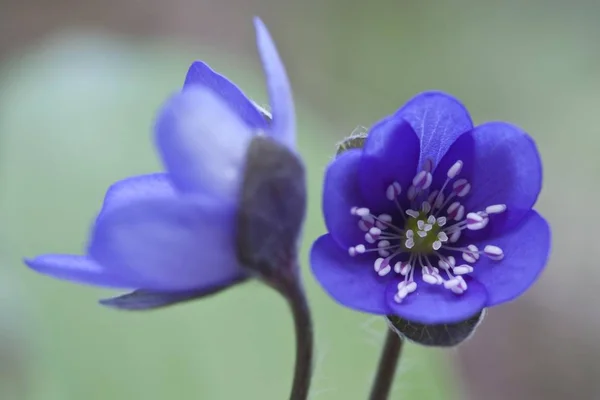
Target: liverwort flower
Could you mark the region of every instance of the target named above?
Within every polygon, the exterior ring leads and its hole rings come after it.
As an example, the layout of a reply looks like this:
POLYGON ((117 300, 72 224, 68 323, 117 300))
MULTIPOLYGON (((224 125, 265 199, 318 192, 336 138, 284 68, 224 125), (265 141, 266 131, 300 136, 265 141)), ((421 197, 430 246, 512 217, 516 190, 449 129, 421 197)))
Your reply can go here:
MULTIPOLYGON (((262 171, 257 175, 250 166, 256 158, 273 159, 278 171, 286 169, 286 162, 291 163, 290 174, 298 173, 302 176, 289 176, 300 199, 304 195, 303 170, 295 155, 295 115, 290 86, 284 67, 266 27, 256 18, 257 43, 266 76, 272 116, 247 98, 237 86, 199 61, 191 64, 183 89, 168 100, 159 112, 154 133, 156 144, 166 172, 130 177, 115 183, 107 191, 102 208, 93 225, 86 255, 46 254, 25 261, 28 266, 40 273, 77 283, 106 287, 133 289, 133 293, 103 302, 116 307, 135 309, 154 308, 213 293, 247 279, 253 266, 243 265, 239 255, 249 251, 268 251, 263 249, 239 249, 238 231, 247 236, 252 227, 239 227, 238 219, 245 220, 257 210, 239 209, 245 206, 244 188, 250 181, 252 191, 266 186, 271 191, 278 183, 262 171)), ((292 220, 299 226, 287 226, 283 235, 278 227, 285 224, 287 215, 280 213, 269 221, 283 243, 294 243, 304 215, 304 203, 296 200, 292 220)), ((262 195, 263 207, 286 211, 290 208, 281 204, 284 198, 262 195)))
POLYGON ((460 102, 445 93, 427 92, 415 97, 394 114, 375 124, 366 135, 363 145, 343 151, 328 167, 324 181, 323 210, 328 232, 314 243, 311 253, 312 270, 323 288, 340 304, 360 311, 395 317, 426 326, 458 323, 470 319, 477 322, 483 309, 510 301, 523 293, 535 282, 546 265, 550 248, 550 230, 546 221, 533 209, 542 185, 542 166, 536 145, 528 135, 516 126, 503 122, 490 122, 474 127, 468 112, 460 102))

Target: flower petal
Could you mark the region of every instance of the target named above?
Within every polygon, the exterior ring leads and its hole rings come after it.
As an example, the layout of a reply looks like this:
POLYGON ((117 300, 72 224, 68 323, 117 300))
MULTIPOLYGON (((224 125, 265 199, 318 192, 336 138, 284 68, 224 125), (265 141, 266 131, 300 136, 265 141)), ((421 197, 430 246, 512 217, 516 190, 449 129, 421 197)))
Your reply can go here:
POLYGON ((310 261, 313 273, 325 291, 339 303, 344 306, 360 311, 384 315, 390 312, 385 300, 386 281, 375 273, 368 257, 350 257, 345 249, 339 247, 330 235, 326 234, 316 240, 311 250, 310 261))
POLYGON ((235 257, 234 240, 234 229, 235 211, 233 207, 226 207, 218 200, 205 197, 182 197, 171 199, 151 199, 138 201, 105 213, 102 219, 97 222, 89 248, 89 255, 102 264, 112 266, 137 277, 143 282, 142 288, 149 290, 180 291, 206 288, 227 280, 231 280, 242 275, 241 269, 235 257))
POLYGON ((139 287, 139 282, 129 278, 113 269, 108 269, 103 267, 91 259, 85 256, 61 254, 46 254, 30 259, 24 259, 25 264, 37 272, 51 277, 76 283, 113 288, 135 288, 139 287))
POLYGON ((100 214, 110 211, 115 208, 140 200, 154 198, 173 198, 177 193, 170 180, 168 175, 164 173, 155 173, 144 175, 132 176, 116 182, 110 186, 106 193, 100 214))
POLYGON ((184 90, 190 87, 200 85, 210 89, 224 100, 231 110, 235 112, 248 126, 256 130, 266 130, 268 127, 268 123, 256 106, 235 84, 225 77, 211 69, 207 64, 201 61, 196 61, 190 67, 186 76, 184 86, 184 90))
POLYGON ((534 205, 541 189, 542 181, 542 166, 537 148, 532 138, 516 126, 502 122, 490 122, 478 126, 458 140, 447 153, 447 159, 461 159, 464 163, 461 177, 468 178, 472 189, 463 202, 467 211, 482 211, 489 205, 503 204, 507 205, 507 211, 499 215, 493 215, 485 231, 471 236, 478 237, 498 234, 518 224, 534 205), (464 150, 471 147, 470 155, 464 150))
POLYGON ((359 217, 350 214, 352 207, 363 207, 363 202, 359 188, 358 175, 361 158, 361 149, 353 149, 343 153, 328 166, 325 174, 322 205, 326 226, 328 231, 340 246, 347 248, 364 242, 364 233, 358 228, 359 217))
POLYGON ((245 124, 226 104, 220 97, 205 87, 189 86, 186 90, 173 96, 162 109, 156 124, 156 139, 160 154, 174 184, 182 192, 205 193, 218 197, 223 201, 235 201, 242 177, 247 147, 254 134, 252 128, 245 124))
POLYGON ((408 295, 401 303, 397 303, 394 299, 400 279, 395 280, 389 284, 386 293, 386 297, 393 314, 410 321, 425 324, 447 324, 460 322, 470 318, 480 312, 486 305, 488 295, 484 286, 475 280, 465 278, 468 288, 463 294, 458 295, 440 285, 433 285, 423 282, 420 272, 416 271, 414 276, 417 287, 416 291, 408 295))
POLYGON ((394 202, 389 200, 386 196, 388 186, 395 182, 399 183, 403 191, 407 190, 416 173, 419 156, 419 140, 410 124, 401 118, 393 117, 388 117, 372 127, 367 137, 363 150, 359 173, 360 187, 362 196, 366 202, 365 206, 381 212, 387 211, 396 207, 394 202))
POLYGON ((195 290, 178 292, 163 292, 143 290, 139 290, 123 295, 107 299, 100 300, 100 304, 109 307, 124 310, 151 310, 165 307, 205 297, 216 294, 230 287, 246 280, 245 276, 231 281, 225 281, 213 286, 199 290, 195 290))
POLYGON ((474 266, 472 276, 485 286, 489 295, 487 306, 497 305, 511 300, 517 297, 527 290, 538 278, 547 264, 551 246, 551 234, 547 221, 536 212, 531 210, 522 221, 520 225, 511 231, 499 237, 476 244, 482 251, 486 245, 494 245, 500 247, 504 253, 504 258, 500 261, 494 261, 482 256, 474 266))
POLYGON ((431 159, 436 166, 449 148, 460 135, 468 131, 473 127, 471 118, 467 110, 460 101, 448 94, 442 92, 430 91, 419 94, 407 102, 395 115, 408 121, 412 126, 421 142, 421 151, 419 164, 421 168, 425 160, 431 159))
POLYGON ((256 17, 254 21, 256 32, 258 50, 261 58, 266 77, 272 115, 272 120, 270 134, 274 139, 282 143, 295 152, 296 144, 296 119, 291 86, 283 63, 279 55, 274 42, 266 27, 262 21, 256 17))

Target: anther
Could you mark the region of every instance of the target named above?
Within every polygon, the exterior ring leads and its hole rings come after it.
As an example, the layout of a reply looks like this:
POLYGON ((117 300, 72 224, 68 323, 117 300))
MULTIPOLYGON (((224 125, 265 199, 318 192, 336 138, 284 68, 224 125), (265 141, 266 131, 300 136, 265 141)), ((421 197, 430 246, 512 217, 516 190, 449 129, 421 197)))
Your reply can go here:
POLYGON ((471 212, 467 214, 466 227, 470 230, 478 230, 482 229, 486 227, 488 222, 486 217, 481 216, 480 214, 471 212))
POLYGON ((379 228, 383 230, 388 228, 392 221, 392 219, 391 215, 387 214, 380 214, 375 222, 375 225, 379 228))
POLYGON ((409 238, 405 241, 404 246, 408 249, 409 249, 413 248, 415 243, 414 244, 414 240, 411 236, 411 238, 409 238))
POLYGON ((360 244, 359 245, 352 247, 350 247, 348 251, 350 256, 355 256, 355 255, 364 253, 366 249, 364 245, 360 244))
POLYGON ((461 171, 463 166, 463 162, 460 160, 453 164, 450 168, 447 173, 447 177, 450 179, 452 179, 456 177, 461 171))
POLYGON ((377 258, 374 264, 374 268, 377 273, 381 276, 385 276, 386 275, 391 271, 391 267, 387 258, 377 258))
POLYGON ((433 242, 432 247, 436 251, 440 249, 442 245, 442 242, 439 240, 437 240, 433 242))
POLYGON ((437 222, 438 226, 442 227, 446 224, 447 220, 446 217, 442 217, 444 216, 437 218, 437 222))
POLYGON ((413 218, 418 218, 420 214, 418 213, 420 212, 411 209, 407 209, 409 210, 406 210, 406 214, 413 218))
POLYGON ((448 237, 446 233, 444 232, 439 232, 437 236, 437 237, 441 242, 445 242, 448 241, 448 237))
POLYGON ((363 207, 359 208, 353 207, 351 211, 352 214, 362 217, 365 217, 370 215, 370 210, 367 208, 363 207))
POLYGON ((479 258, 479 252, 477 246, 476 246, 472 244, 467 246, 467 251, 463 252, 462 256, 465 261, 469 263, 475 263, 479 258))
POLYGON ((429 202, 425 201, 424 201, 421 206, 421 208, 422 212, 426 213, 430 213, 428 212, 431 211, 431 204, 429 202))
POLYGON ((503 213, 506 209, 507 208, 505 204, 496 204, 498 205, 494 205, 486 207, 485 212, 488 214, 496 214, 503 213))
POLYGON ((450 243, 454 243, 458 241, 462 233, 462 231, 461 230, 457 230, 450 233, 449 241, 450 243))
POLYGON ((398 182, 394 182, 390 185, 389 185, 386 191, 386 196, 388 200, 392 201, 396 199, 401 193, 401 186, 398 182))
POLYGON ((452 289, 452 288, 460 285, 460 281, 456 278, 452 278, 454 279, 445 280, 443 284, 446 289, 452 289))
POLYGON ((492 245, 488 245, 484 247, 484 252, 490 259, 498 261, 503 259, 504 255, 503 251, 500 247, 492 245))
POLYGON ((467 264, 465 264, 458 266, 454 267, 452 272, 457 275, 462 275, 467 274, 473 272, 473 267, 467 264))
POLYGON ((436 220, 435 216, 431 215, 430 215, 427 220, 428 225, 429 224, 433 224, 431 225, 435 224, 436 220))
POLYGON ((458 202, 454 202, 448 207, 447 211, 447 215, 449 219, 453 219, 456 221, 461 221, 464 216, 465 211, 464 206, 463 206, 458 202))
POLYGON ((412 184, 408 189, 407 194, 407 198, 411 201, 412 201, 416 198, 417 192, 417 190, 414 185, 413 187, 412 184))
POLYGON ((416 188, 423 189, 428 189, 430 186, 432 182, 432 175, 430 172, 423 170, 418 173, 413 179, 412 183, 416 188))
POLYGON ((453 190, 455 194, 459 197, 463 197, 467 195, 470 192, 471 186, 466 179, 463 178, 456 181, 453 185, 453 190))
POLYGON ((423 230, 419 230, 418 232, 417 230, 417 235, 422 238, 426 237, 427 236, 427 232, 423 230))
POLYGON ((432 172, 433 168, 433 160, 429 158, 425 160, 423 165, 423 169, 428 172, 432 172))

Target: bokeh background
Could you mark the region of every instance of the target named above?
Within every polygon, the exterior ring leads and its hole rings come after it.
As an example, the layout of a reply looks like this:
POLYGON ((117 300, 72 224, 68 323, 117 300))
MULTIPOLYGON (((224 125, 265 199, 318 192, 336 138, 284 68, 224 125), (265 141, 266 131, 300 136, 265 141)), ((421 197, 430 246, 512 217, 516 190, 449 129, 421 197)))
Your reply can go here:
POLYGON ((115 293, 55 281, 32 273, 22 265, 21 257, 46 252, 81 253, 90 223, 109 183, 126 176, 160 169, 150 138, 154 115, 161 102, 181 85, 189 63, 201 58, 239 84, 253 99, 266 104, 264 83, 255 48, 251 16, 260 15, 268 25, 285 60, 296 95, 301 149, 309 171, 310 206, 302 257, 305 280, 316 323, 317 363, 311 399, 366 399, 385 329, 383 321, 339 307, 318 288, 306 264, 310 241, 324 231, 319 208, 322 172, 335 151, 335 143, 359 126, 367 126, 396 109, 415 93, 434 88, 453 93, 468 106, 475 121, 508 120, 523 127, 536 139, 545 164, 545 185, 537 207, 555 228, 552 261, 540 282, 520 300, 491 311, 473 339, 456 350, 444 351, 408 345, 397 378, 392 398, 425 400, 600 399, 600 316, 599 221, 600 128, 597 119, 600 103, 600 2, 585 0, 480 1, 336 0, 79 0, 0 0, 0 400, 287 399, 294 355, 292 322, 285 303, 272 291, 256 283, 246 284, 210 299, 155 312, 137 314, 118 312, 97 306, 96 300, 115 293))

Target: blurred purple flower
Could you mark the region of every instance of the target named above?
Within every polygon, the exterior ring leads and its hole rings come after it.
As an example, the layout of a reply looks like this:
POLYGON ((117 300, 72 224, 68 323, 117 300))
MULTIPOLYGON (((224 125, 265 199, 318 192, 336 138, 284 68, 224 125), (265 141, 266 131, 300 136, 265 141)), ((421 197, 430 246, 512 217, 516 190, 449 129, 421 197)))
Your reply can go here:
POLYGON ((246 275, 236 255, 235 224, 248 147, 252 139, 262 133, 295 152, 295 115, 290 86, 284 67, 266 27, 256 17, 257 44, 265 72, 271 104, 272 118, 245 96, 237 86, 199 61, 191 65, 183 89, 168 100, 159 113, 154 131, 157 148, 167 172, 132 177, 116 182, 107 191, 102 208, 92 229, 86 255, 48 254, 25 260, 26 264, 37 272, 73 282, 105 287, 138 289, 132 294, 104 302, 110 305, 125 308, 151 308, 209 294, 245 279, 246 275))
POLYGON ((423 324, 453 323, 468 319, 486 308, 512 300, 528 289, 536 280, 546 265, 550 249, 550 230, 546 221, 532 208, 541 189, 543 168, 534 141, 519 128, 504 122, 488 122, 474 128, 468 112, 460 102, 445 93, 428 92, 416 96, 397 112, 371 127, 363 148, 346 150, 328 166, 324 182, 323 211, 328 232, 314 243, 311 254, 312 269, 318 281, 335 300, 345 306, 368 313, 397 316, 423 324))

